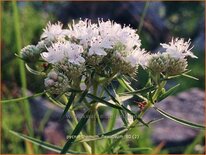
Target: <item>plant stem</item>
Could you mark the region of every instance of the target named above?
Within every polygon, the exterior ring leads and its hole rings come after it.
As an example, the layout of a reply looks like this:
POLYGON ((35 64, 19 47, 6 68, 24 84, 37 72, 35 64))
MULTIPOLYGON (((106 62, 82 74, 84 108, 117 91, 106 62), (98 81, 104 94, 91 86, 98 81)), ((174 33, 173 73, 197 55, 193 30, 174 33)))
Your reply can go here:
POLYGON ((162 90, 162 87, 163 89, 166 84, 166 81, 162 81, 158 86, 157 91, 156 89, 154 96, 153 94, 152 100, 155 101, 158 97, 162 90))
MULTIPOLYGON (((92 114, 90 118, 90 132, 91 136, 97 135, 96 134, 96 116, 97 104, 95 104, 97 103, 93 104, 90 108, 92 112, 92 114)), ((93 95, 97 96, 98 87, 98 83, 94 83, 93 88, 93 95)), ((95 141, 91 141, 91 150, 92 154, 95 154, 96 150, 95 149, 95 141)))
MULTIPOLYGON (((20 51, 22 47, 21 37, 20 28, 20 24, 19 20, 17 4, 16 5, 16 0, 13 0, 12 3, 13 14, 14 20, 14 24, 15 34, 17 46, 17 53, 20 54, 20 51)), ((29 134, 32 136, 33 136, 32 118, 31 116, 29 102, 26 100, 22 101, 24 104, 22 108, 23 108, 24 116, 26 121, 26 125, 28 129, 29 134)), ((27 86, 26 73, 23 61, 19 60, 18 61, 20 73, 20 77, 22 88, 22 95, 25 96, 26 96, 27 86)), ((27 147, 27 152, 33 155, 34 151, 31 146, 27 146, 30 145, 32 145, 25 142, 27 147)))

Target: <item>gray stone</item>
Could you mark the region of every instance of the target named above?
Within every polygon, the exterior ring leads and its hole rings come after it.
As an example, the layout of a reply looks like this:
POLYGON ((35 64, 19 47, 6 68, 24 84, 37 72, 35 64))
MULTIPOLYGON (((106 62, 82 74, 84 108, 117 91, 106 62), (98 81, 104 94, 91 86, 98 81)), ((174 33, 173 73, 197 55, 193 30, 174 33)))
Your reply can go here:
MULTIPOLYGON (((173 96, 167 98, 159 103, 156 104, 157 107, 179 118, 187 120, 196 123, 200 124, 204 124, 205 119, 204 110, 204 93, 201 89, 194 88, 190 90, 179 94, 175 97, 173 96)), ((189 142, 196 137, 200 130, 198 129, 191 128, 177 123, 167 118, 162 119, 164 120, 158 122, 153 125, 152 126, 152 138, 155 143, 165 142, 165 145, 178 145, 189 142)), ((153 109, 151 109, 145 114, 144 118, 145 122, 153 119, 158 119, 163 117, 158 112, 153 109)))

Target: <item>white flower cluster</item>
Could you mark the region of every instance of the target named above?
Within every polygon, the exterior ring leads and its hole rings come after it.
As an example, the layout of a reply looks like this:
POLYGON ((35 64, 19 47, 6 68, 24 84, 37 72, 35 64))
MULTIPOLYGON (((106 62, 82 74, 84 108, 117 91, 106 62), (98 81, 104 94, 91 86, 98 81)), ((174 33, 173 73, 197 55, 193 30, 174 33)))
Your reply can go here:
POLYGON ((73 20, 73 24, 69 25, 69 29, 62 29, 62 25, 59 23, 52 25, 49 23, 43 33, 41 37, 43 39, 51 41, 58 41, 53 43, 51 47, 47 48, 47 52, 43 52, 41 55, 43 59, 50 63, 54 64, 60 62, 64 59, 67 58, 69 62, 79 66, 81 64, 91 57, 102 58, 94 60, 100 60, 93 63, 94 64, 99 65, 104 57, 111 53, 123 61, 130 64, 133 67, 135 67, 142 62, 144 51, 140 49, 141 44, 138 35, 135 30, 127 26, 121 27, 121 25, 110 21, 105 22, 101 20, 98 21, 98 24, 92 24, 91 20, 81 20, 76 24, 73 20), (122 48, 117 47, 121 46, 122 48))
POLYGON ((190 49, 190 45, 191 43, 189 38, 189 40, 185 42, 184 39, 180 38, 181 39, 177 38, 176 39, 172 39, 170 43, 169 41, 169 44, 160 44, 165 50, 165 52, 161 53, 153 54, 149 56, 148 64, 147 66, 154 72, 160 73, 160 72, 164 73, 169 76, 170 75, 175 75, 180 74, 186 70, 188 64, 187 61, 187 57, 198 58, 191 52, 192 46, 190 49))
POLYGON ((138 35, 135 30, 128 26, 123 26, 109 20, 105 21, 99 19, 97 24, 91 22, 91 20, 86 19, 84 20, 79 20, 76 24, 74 21, 70 24, 69 24, 67 29, 63 29, 63 25, 59 22, 55 24, 48 23, 41 37, 41 39, 36 46, 30 45, 24 48, 21 53, 23 58, 31 62, 41 58, 52 66, 52 74, 54 72, 62 77, 66 77, 66 79, 57 81, 48 76, 45 82, 46 88, 52 87, 55 92, 60 92, 64 89, 60 88, 58 91, 58 86, 65 86, 67 81, 70 87, 82 89, 87 89, 92 83, 92 79, 100 77, 111 78, 118 74, 123 74, 131 76, 135 74, 138 67, 140 64, 144 69, 148 69, 157 74, 164 73, 168 75, 175 75, 181 73, 186 70, 187 64, 187 57, 197 58, 191 51, 189 39, 186 43, 183 39, 174 39, 168 44, 160 44, 166 51, 162 53, 150 54, 143 49, 141 49, 141 42, 138 35))
POLYGON ((119 73, 133 75, 139 65, 145 66, 145 58, 146 52, 140 48, 141 44, 139 37, 135 30, 127 26, 122 27, 121 25, 116 23, 109 20, 105 22, 102 20, 98 20, 98 24, 91 23, 91 20, 85 19, 87 20, 81 20, 75 24, 74 20, 72 24, 68 25, 68 29, 63 29, 61 23, 54 24, 48 23, 41 37, 41 41, 39 42, 37 46, 44 50, 40 54, 43 60, 44 60, 50 64, 57 70, 65 74, 70 81, 72 86, 82 85, 83 84, 78 82, 81 81, 81 77, 83 76, 90 77, 86 74, 91 74, 91 70, 95 70, 95 73, 100 76, 107 77, 111 77, 119 73))

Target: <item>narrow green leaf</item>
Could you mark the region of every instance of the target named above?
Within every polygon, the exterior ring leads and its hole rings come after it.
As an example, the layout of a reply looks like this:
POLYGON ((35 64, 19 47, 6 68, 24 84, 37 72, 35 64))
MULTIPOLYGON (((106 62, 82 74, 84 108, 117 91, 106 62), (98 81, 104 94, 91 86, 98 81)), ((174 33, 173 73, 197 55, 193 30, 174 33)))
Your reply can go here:
POLYGON ((127 118, 126 112, 121 110, 119 110, 119 113, 122 120, 125 126, 128 126, 129 122, 127 118))
POLYGON ((88 90, 85 90, 81 95, 78 101, 77 102, 77 103, 81 103, 84 99, 86 96, 88 92, 88 90))
POLYGON ((186 74, 190 72, 191 72, 191 70, 187 70, 185 71, 181 74, 167 77, 168 78, 164 78, 161 80, 168 80, 182 76, 182 74, 186 74))
MULTIPOLYGON (((129 82, 125 81, 121 76, 121 78, 117 78, 118 81, 123 88, 130 92, 135 91, 128 83, 129 82)), ((140 94, 136 94, 134 95, 144 100, 144 101, 148 101, 146 100, 148 99, 140 94)))
POLYGON ((154 106, 153 108, 158 112, 169 119, 170 119, 183 125, 195 128, 198 128, 205 129, 205 126, 199 124, 195 124, 195 123, 184 120, 176 117, 172 115, 167 113, 160 109, 154 106))
POLYGON ((63 119, 66 114, 67 113, 75 98, 76 94, 77 93, 72 92, 69 98, 69 100, 64 110, 64 111, 61 116, 61 119, 63 119))
POLYGON ((87 96, 92 99, 96 101, 104 104, 110 107, 118 109, 122 109, 121 106, 118 106, 113 104, 109 102, 104 100, 105 99, 100 98, 89 93, 88 92, 87 96))
POLYGON ((117 78, 118 81, 122 87, 128 91, 134 91, 134 89, 122 78, 117 78))
MULTIPOLYGON (((33 138, 29 136, 19 133, 18 133, 14 131, 10 130, 10 132, 16 136, 17 136, 34 144, 44 148, 48 150, 53 151, 59 153, 60 153, 62 148, 58 146, 53 145, 46 142, 44 142, 38 139, 33 138)), ((68 151, 65 153, 70 153, 77 154, 84 153, 82 152, 68 151)))
POLYGON ((19 55, 16 53, 14 53, 15 56, 21 60, 25 61, 25 59, 24 59, 19 55))
POLYGON ((169 96, 173 94, 180 85, 181 84, 178 84, 176 85, 168 90, 167 89, 166 93, 162 94, 159 98, 158 96, 158 99, 156 100, 161 101, 169 96))
POLYGON ((42 76, 46 76, 46 73, 39 71, 37 71, 33 69, 27 64, 25 64, 26 67, 28 71, 32 73, 33 74, 42 76))
POLYGON ((146 93, 150 91, 155 90, 156 86, 151 86, 149 87, 148 87, 138 90, 127 92, 126 92, 119 94, 120 96, 131 95, 131 94, 135 95, 141 93, 139 94, 143 93, 147 92, 146 93))
POLYGON ((40 96, 46 93, 45 90, 44 92, 38 93, 31 96, 28 96, 14 99, 4 100, 0 101, 2 103, 6 103, 17 102, 21 101, 32 98, 40 96))
MULTIPOLYGON (((110 119, 108 121, 107 127, 106 131, 111 131, 115 125, 116 121, 117 113, 118 115, 118 110, 116 109, 112 109, 112 113, 110 119)), ((119 111, 120 111, 120 110, 119 109, 119 111)))
MULTIPOLYGON (((148 124, 141 119, 142 118, 136 117, 136 114, 124 106, 122 105, 120 105, 119 101, 113 96, 112 95, 106 87, 105 90, 111 98, 111 100, 112 98, 114 102, 121 106, 122 110, 126 111, 126 112, 135 117, 135 119, 139 120, 139 122, 140 122, 144 125, 148 127, 148 124)), ((113 90, 115 95, 117 96, 117 95, 114 89, 113 90)), ((126 121, 127 123, 127 120, 126 121)))
MULTIPOLYGON (((105 89, 107 90, 104 91, 106 91, 109 96, 110 96, 113 101, 114 102, 120 105, 119 101, 117 100, 119 99, 114 98, 117 97, 119 97, 114 88, 112 84, 111 85, 111 90, 114 95, 116 96, 114 97, 110 92, 108 89, 106 89, 106 86, 105 89)), ((125 111, 121 110, 119 110, 119 113, 122 120, 125 126, 128 126, 129 123, 127 117, 127 113, 125 111)))
MULTIPOLYGON (((109 90, 105 87, 106 88, 104 88, 107 93, 115 103, 117 103, 120 107, 121 105, 122 109, 126 111, 130 114, 134 116, 135 114, 130 110, 124 106, 120 104, 120 102, 111 94, 109 90)), ((116 92, 115 92, 113 88, 113 93, 117 96, 116 92)))
POLYGON ((83 128, 86 124, 86 123, 88 120, 91 113, 91 111, 87 111, 83 116, 79 122, 78 123, 71 135, 67 142, 66 143, 61 151, 61 154, 65 154, 69 149, 79 134, 83 128))
POLYGON ((107 147, 101 152, 101 154, 105 154, 106 153, 111 152, 111 150, 117 146, 120 142, 126 133, 127 132, 125 132, 121 134, 120 138, 116 138, 118 139, 115 141, 107 147))
POLYGON ((200 80, 199 79, 193 76, 186 74, 182 74, 182 76, 192 79, 196 80, 200 80))
POLYGON ((65 108, 65 105, 51 96, 51 94, 47 93, 46 94, 46 95, 51 102, 58 106, 62 108, 65 108))

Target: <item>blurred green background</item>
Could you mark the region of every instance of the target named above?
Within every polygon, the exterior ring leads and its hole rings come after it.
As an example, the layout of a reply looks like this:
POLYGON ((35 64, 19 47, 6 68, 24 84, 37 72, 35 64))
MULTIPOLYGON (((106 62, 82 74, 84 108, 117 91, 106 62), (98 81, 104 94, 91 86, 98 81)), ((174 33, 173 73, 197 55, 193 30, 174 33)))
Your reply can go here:
MULTIPOLYGON (((205 61, 204 44, 205 40, 204 35, 205 24, 204 9, 205 9, 204 2, 150 2, 146 11, 146 14, 140 36, 143 45, 142 47, 152 52, 159 50, 159 43, 168 42, 172 36, 177 37, 182 37, 187 39, 191 38, 194 48, 193 50, 198 59, 189 60, 189 68, 192 70, 190 74, 198 78, 198 81, 191 81, 191 79, 179 78, 175 81, 171 81, 171 84, 181 82, 181 86, 178 91, 184 91, 194 87, 198 87, 204 91, 205 85, 204 78, 205 80, 205 61)), ((23 47, 29 44, 36 44, 38 41, 43 30, 42 30, 49 21, 53 22, 60 21, 65 25, 73 19, 86 18, 91 18, 94 22, 99 18, 110 19, 122 24, 130 24, 133 28, 138 29, 142 14, 145 7, 145 2, 18 2, 17 6, 19 18, 21 46, 23 47)), ((11 2, 2 2, 2 18, 1 47, 2 55, 1 59, 2 67, 2 86, 1 91, 3 99, 18 98, 16 97, 22 96, 21 89, 21 78, 19 70, 19 61, 14 54, 18 52, 15 27, 16 22, 14 8, 11 2)), ((21 103, 3 104, 2 107, 2 148, 1 152, 4 153, 28 153, 29 144, 24 143, 22 139, 15 137, 8 132, 8 129, 27 133, 26 124, 27 116, 21 103)), ((35 76, 26 71, 26 81, 28 90, 34 93, 41 92, 43 91, 43 80, 41 77, 35 76)), ((140 146, 149 146, 156 149, 158 153, 166 153, 170 151, 166 149, 158 150, 158 147, 153 145, 150 139, 150 131, 145 130, 143 134, 143 139, 136 144, 140 146)), ((141 81, 146 81, 146 74, 140 69, 137 79, 141 81)), ((34 126, 34 133, 35 137, 39 136, 39 138, 44 139, 42 133, 34 126)), ((33 148, 33 153, 46 153, 44 149, 33 148)), ((143 86, 144 82, 137 85, 140 89, 143 86)), ((191 149, 191 153, 198 153, 191 149)), ((186 146, 181 153, 188 148, 186 146)), ((145 152, 148 153, 155 153, 153 152, 145 152)))

